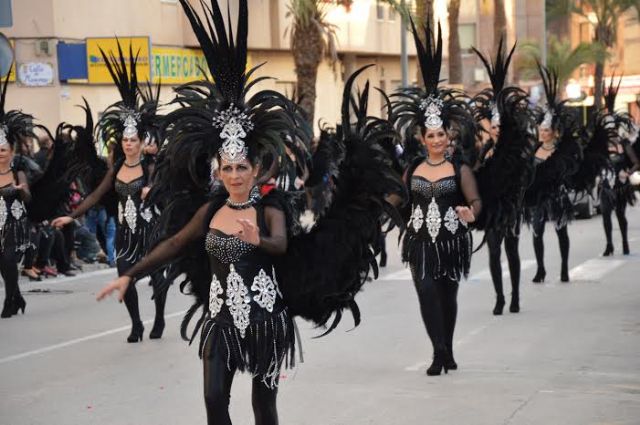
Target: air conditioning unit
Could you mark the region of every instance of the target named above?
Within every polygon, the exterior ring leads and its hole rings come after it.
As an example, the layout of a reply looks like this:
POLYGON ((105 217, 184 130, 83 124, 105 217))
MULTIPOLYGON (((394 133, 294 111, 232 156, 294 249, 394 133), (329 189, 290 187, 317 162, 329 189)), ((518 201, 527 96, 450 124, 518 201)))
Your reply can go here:
POLYGON ((55 52, 55 40, 51 39, 40 39, 35 41, 35 55, 39 57, 42 56, 48 56, 46 57, 52 56, 55 52))

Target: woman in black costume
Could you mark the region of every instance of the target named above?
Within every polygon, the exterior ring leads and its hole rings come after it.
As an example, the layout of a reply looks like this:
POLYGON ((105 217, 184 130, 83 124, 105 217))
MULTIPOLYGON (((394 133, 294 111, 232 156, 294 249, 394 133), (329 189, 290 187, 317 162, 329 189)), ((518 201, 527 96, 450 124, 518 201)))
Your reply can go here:
POLYGON ((501 246, 504 241, 512 288, 509 311, 517 314, 520 310, 520 259, 518 248, 524 193, 531 182, 534 170, 532 161, 534 142, 530 134, 534 124, 532 115, 523 104, 527 101, 525 93, 514 87, 504 88, 511 58, 515 50, 515 44, 508 54, 501 39, 493 64, 478 51, 473 49, 483 62, 490 78, 492 87, 481 92, 473 98, 477 120, 488 122, 490 126, 488 132, 490 138, 480 153, 480 162, 477 172, 485 209, 478 227, 483 228, 489 252, 489 266, 496 296, 496 301, 493 310, 493 315, 502 315, 505 302, 503 288, 501 259, 501 246), (501 115, 498 106, 498 99, 502 96, 506 107, 501 115), (486 185, 488 190, 482 191, 482 185, 486 185))
POLYGON ((533 242, 538 269, 532 281, 536 283, 544 282, 546 275, 544 263, 544 231, 547 220, 553 221, 559 243, 561 262, 560 281, 569 282, 569 244, 568 225, 573 215, 572 203, 569 197, 572 177, 578 170, 581 155, 577 121, 558 99, 558 78, 555 71, 540 67, 540 74, 544 83, 547 105, 540 115, 538 130, 540 143, 535 152, 534 162, 536 166, 535 179, 527 191, 525 198, 527 208, 525 212, 533 231, 533 242))
POLYGON ((612 238, 612 225, 611 214, 615 211, 619 226, 622 240, 622 251, 624 255, 629 255, 628 230, 628 224, 626 216, 626 205, 633 205, 635 201, 635 192, 629 181, 629 176, 640 168, 640 163, 629 139, 629 131, 632 125, 631 119, 625 114, 619 114, 614 111, 618 88, 614 87, 612 78, 611 84, 605 94, 606 114, 603 118, 611 124, 614 130, 610 135, 608 142, 608 152, 609 166, 603 173, 600 185, 600 206, 606 238, 606 246, 603 256, 613 255, 614 249, 612 238))
POLYGON ((437 45, 429 27, 425 28, 427 43, 423 45, 414 26, 413 33, 426 89, 416 88, 406 89, 397 93, 393 111, 397 125, 404 133, 406 140, 416 135, 426 149, 428 155, 413 161, 405 176, 410 199, 411 213, 403 242, 402 253, 403 260, 409 263, 419 300, 422 317, 433 348, 433 361, 426 372, 430 376, 458 368, 453 356, 453 338, 457 315, 457 293, 460 279, 468 275, 472 251, 472 240, 469 225, 481 211, 482 205, 478 192, 474 175, 470 167, 457 160, 451 160, 447 154, 451 141, 448 131, 454 130, 462 144, 474 145, 475 125, 466 98, 453 91, 438 88, 442 48, 441 31, 438 27, 437 45))
POLYGON ((21 256, 30 245, 30 234, 25 205, 31 198, 29 187, 25 173, 14 164, 14 153, 23 138, 31 136, 32 117, 16 110, 5 112, 4 107, 8 79, 8 75, 1 86, 0 95, 0 273, 4 281, 5 291, 5 298, 0 318, 8 318, 16 314, 20 311, 24 314, 26 303, 20 292, 18 281, 18 265, 21 256))
MULTIPOLYGON (((142 153, 144 136, 157 125, 158 118, 156 112, 158 105, 157 99, 143 99, 142 103, 137 81, 136 64, 137 58, 129 48, 130 61, 129 71, 119 44, 119 58, 114 57, 112 52, 109 57, 102 52, 106 64, 122 96, 122 100, 108 108, 98 124, 98 129, 104 140, 118 140, 109 163, 108 170, 97 187, 74 211, 71 215, 57 218, 51 223, 55 226, 60 227, 68 224, 99 202, 114 189, 117 196, 118 212, 116 235, 116 264, 119 276, 132 267, 145 253, 146 245, 157 215, 156 209, 145 205, 144 200, 151 186, 154 167, 152 162, 143 157, 142 153)), ((143 340, 144 327, 140 316, 137 290, 132 286, 125 295, 124 302, 132 322, 132 330, 126 341, 132 344, 143 340)), ((161 338, 165 326, 164 311, 166 300, 166 291, 154 291, 154 301, 156 309, 154 324, 150 335, 151 339, 161 338)))

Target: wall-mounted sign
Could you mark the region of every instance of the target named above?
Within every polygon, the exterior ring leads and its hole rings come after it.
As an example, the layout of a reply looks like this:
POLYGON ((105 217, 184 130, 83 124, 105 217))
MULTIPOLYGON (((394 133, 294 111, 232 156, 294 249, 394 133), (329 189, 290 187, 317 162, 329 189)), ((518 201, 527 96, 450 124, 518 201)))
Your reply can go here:
POLYGON ((50 86, 53 85, 54 79, 54 69, 52 63, 32 62, 18 64, 18 80, 21 85, 32 87, 50 86))
POLYGON ((171 47, 154 47, 152 49, 152 74, 154 83, 161 82, 164 84, 182 84, 191 81, 203 79, 205 77, 201 70, 209 74, 207 63, 202 51, 198 49, 194 49, 171 47))
POLYGON ((108 55, 112 53, 117 59, 118 55, 117 41, 119 40, 127 66, 129 65, 129 59, 130 46, 134 57, 138 55, 137 64, 137 75, 140 82, 148 81, 150 78, 150 44, 149 37, 126 37, 122 38, 87 38, 86 43, 88 78, 89 83, 108 84, 112 84, 113 81, 108 71, 101 53, 100 48, 108 55))

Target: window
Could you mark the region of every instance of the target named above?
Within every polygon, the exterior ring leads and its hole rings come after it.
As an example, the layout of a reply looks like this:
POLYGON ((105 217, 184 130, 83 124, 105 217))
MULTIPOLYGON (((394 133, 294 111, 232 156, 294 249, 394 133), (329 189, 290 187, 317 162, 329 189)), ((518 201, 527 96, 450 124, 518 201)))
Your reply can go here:
POLYGON ((458 29, 460 43, 461 53, 470 53, 472 52, 471 48, 476 45, 476 24, 472 23, 467 23, 463 24, 459 24, 458 29))
POLYGON ((394 7, 392 6, 389 7, 388 20, 391 22, 395 22, 397 13, 394 7))
POLYGON ((385 8, 381 1, 379 0, 377 0, 376 3, 376 14, 377 20, 379 20, 381 21, 385 19, 385 8))

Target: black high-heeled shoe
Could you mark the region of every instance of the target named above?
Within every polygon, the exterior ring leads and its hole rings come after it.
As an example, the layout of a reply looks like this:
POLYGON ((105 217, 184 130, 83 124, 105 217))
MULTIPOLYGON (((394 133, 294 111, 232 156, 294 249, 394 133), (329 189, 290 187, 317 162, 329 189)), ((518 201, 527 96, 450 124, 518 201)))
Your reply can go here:
POLYGON ((570 281, 568 269, 569 268, 565 265, 563 265, 561 271, 561 279, 560 277, 561 282, 565 282, 565 283, 570 281))
POLYGON ((447 347, 447 354, 445 362, 446 369, 449 370, 457 370, 458 366, 454 358, 452 348, 447 347))
POLYGON ((19 294, 14 298, 13 307, 13 315, 17 315, 19 311, 22 311, 23 316, 24 315, 26 307, 26 302, 24 298, 19 294))
POLYGON ((162 336, 165 327, 165 323, 164 319, 159 319, 161 320, 155 319, 154 324, 149 336, 150 339, 160 339, 162 336))
POLYGON ((505 305, 505 301, 504 296, 498 296, 493 310, 493 315, 502 315, 503 313, 503 309, 505 305))
POLYGON ((11 299, 7 298, 8 299, 5 299, 2 311, 0 314, 0 318, 9 318, 14 314, 13 312, 14 308, 13 307, 13 303, 11 299))
POLYGON ((141 342, 143 339, 144 326, 140 323, 138 324, 134 324, 132 328, 131 332, 127 339, 128 344, 129 343, 134 343, 141 342))
POLYGON ((519 295, 513 295, 512 293, 511 300, 509 311, 512 313, 519 313, 520 311, 519 299, 519 295))
POLYGON ((446 361, 446 354, 445 350, 440 352, 435 352, 432 363, 426 371, 427 376, 439 376, 443 368, 446 375, 449 369, 448 365, 446 361))
POLYGON ((612 244, 607 244, 605 250, 602 255, 603 256, 611 256, 614 252, 614 248, 612 244))
POLYGON ((538 268, 537 272, 532 281, 532 282, 537 283, 543 283, 545 279, 546 275, 546 272, 544 268, 538 268))
POLYGON ((630 253, 629 245, 627 240, 623 240, 623 255, 629 255, 630 253))

